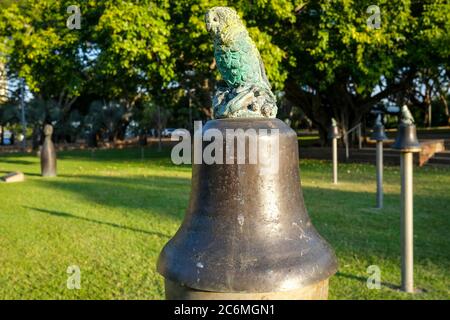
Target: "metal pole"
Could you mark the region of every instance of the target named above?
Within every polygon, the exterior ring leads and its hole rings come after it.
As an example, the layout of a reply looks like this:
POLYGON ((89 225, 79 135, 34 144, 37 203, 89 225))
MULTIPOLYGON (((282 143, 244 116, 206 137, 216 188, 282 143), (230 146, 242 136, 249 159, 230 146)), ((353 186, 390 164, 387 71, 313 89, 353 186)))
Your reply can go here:
POLYGON ((162 143, 161 132, 162 128, 161 123, 161 112, 159 104, 158 105, 158 137, 158 151, 160 152, 162 148, 162 143))
POLYGON ((362 137, 361 122, 358 127, 358 146, 361 151, 362 148, 362 137))
POLYGON ((25 95, 24 90, 25 85, 24 80, 25 79, 21 79, 20 89, 21 95, 20 93, 21 113, 22 133, 23 135, 22 146, 25 150, 26 146, 26 128, 27 126, 25 114, 25 110, 24 95, 25 95))
POLYGON ((334 138, 332 140, 332 152, 333 170, 333 183, 336 184, 338 183, 338 168, 337 170, 338 164, 337 145, 337 140, 338 139, 334 138))
POLYGON ((414 293, 413 274, 413 154, 410 152, 402 152, 401 155, 401 220, 401 236, 402 258, 402 290, 409 293, 414 293))
POLYGON ((377 141, 376 148, 376 164, 377 186, 377 208, 382 210, 383 206, 383 141, 377 141))
POLYGON ((346 132, 344 136, 345 152, 346 156, 346 160, 350 159, 349 158, 349 149, 348 136, 348 132, 346 132))

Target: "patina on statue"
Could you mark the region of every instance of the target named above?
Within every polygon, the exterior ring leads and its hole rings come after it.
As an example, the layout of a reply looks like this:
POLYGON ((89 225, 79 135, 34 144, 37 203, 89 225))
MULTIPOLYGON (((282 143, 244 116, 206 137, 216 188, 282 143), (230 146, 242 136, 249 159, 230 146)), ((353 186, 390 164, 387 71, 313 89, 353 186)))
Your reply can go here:
POLYGON ((219 70, 225 83, 218 87, 213 99, 214 118, 251 118, 258 117, 275 118, 277 112, 276 99, 266 75, 264 65, 259 52, 240 18, 234 9, 227 7, 214 7, 206 13, 205 20, 208 32, 212 35, 214 42, 214 56, 219 70))
POLYGON ((313 227, 304 204, 303 196, 299 184, 300 179, 298 165, 299 156, 297 134, 286 124, 275 117, 277 112, 276 99, 270 88, 259 53, 234 9, 223 7, 216 7, 209 10, 206 15, 207 30, 214 36, 215 57, 225 85, 218 88, 213 103, 216 119, 208 121, 202 129, 202 152, 211 147, 206 136, 213 131, 225 138, 215 142, 215 154, 221 154, 221 161, 194 163, 192 167, 192 187, 189 205, 182 224, 176 234, 164 247, 159 257, 157 271, 165 277, 166 299, 218 299, 222 300, 237 299, 265 300, 270 299, 326 299, 328 295, 328 279, 337 271, 337 261, 332 249, 313 227), (258 161, 252 164, 250 153, 252 146, 257 145, 258 161), (251 132, 270 132, 270 134, 256 134, 253 138, 247 133, 251 132), (244 150, 238 151, 241 138, 244 142, 244 150), (244 161, 238 160, 241 155, 244 161))

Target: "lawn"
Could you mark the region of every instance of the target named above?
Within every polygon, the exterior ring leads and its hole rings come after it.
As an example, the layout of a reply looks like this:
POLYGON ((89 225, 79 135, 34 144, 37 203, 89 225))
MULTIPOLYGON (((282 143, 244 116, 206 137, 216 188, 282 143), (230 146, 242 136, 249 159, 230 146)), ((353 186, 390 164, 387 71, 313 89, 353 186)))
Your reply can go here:
MULTIPOLYGON (((163 299, 163 279, 155 271, 156 260, 162 247, 175 232, 180 224, 189 199, 191 169, 187 166, 178 167, 171 164, 168 151, 160 153, 147 148, 143 162, 139 148, 107 151, 78 151, 59 153, 58 178, 44 179, 39 176, 39 158, 29 155, 0 155, 0 173, 19 170, 26 174, 27 182, 14 184, 0 183, 0 299, 163 299), (81 274, 81 290, 70 290, 66 288, 67 268, 72 265, 80 266, 81 274)), ((426 167, 415 169, 415 285, 423 292, 411 295, 397 291, 400 280, 399 195, 399 167, 388 167, 385 171, 385 210, 375 210, 375 168, 369 164, 340 164, 340 183, 337 187, 330 183, 331 162, 302 160, 300 164, 303 189, 306 205, 315 226, 334 248, 339 260, 339 273, 330 279, 330 299, 450 299, 450 169, 426 167), (382 285, 380 290, 366 288, 366 280, 369 275, 366 271, 369 265, 380 266, 382 285)))

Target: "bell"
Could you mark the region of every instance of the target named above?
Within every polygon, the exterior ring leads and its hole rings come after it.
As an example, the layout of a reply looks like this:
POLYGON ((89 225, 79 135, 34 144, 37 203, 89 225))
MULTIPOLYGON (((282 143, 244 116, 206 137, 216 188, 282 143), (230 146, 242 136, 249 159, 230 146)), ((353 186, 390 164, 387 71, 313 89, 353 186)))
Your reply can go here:
POLYGON ((388 138, 385 133, 385 129, 383 125, 375 125, 373 129, 373 131, 371 137, 372 140, 380 141, 387 140, 388 138))
POLYGON ((421 149, 420 144, 417 137, 416 130, 416 126, 412 124, 413 125, 409 125, 399 124, 398 131, 395 142, 392 146, 393 149, 395 149, 406 152, 419 152, 421 149))
POLYGON ((414 123, 414 119, 407 106, 405 105, 401 107, 400 116, 400 120, 398 128, 398 131, 395 142, 392 146, 392 148, 399 150, 403 152, 419 152, 421 149, 417 136, 416 127, 414 123))
POLYGON ((371 137, 372 140, 381 141, 386 140, 388 139, 385 133, 385 129, 383 123, 383 117, 381 113, 379 113, 376 119, 375 123, 371 137))
POLYGON ((333 117, 332 122, 329 128, 328 140, 329 139, 337 139, 341 138, 341 134, 340 133, 339 128, 335 119, 333 117))
MULTIPOLYGON (((159 257, 157 271, 165 277, 166 299, 327 299, 328 279, 337 271, 337 262, 333 251, 312 225, 305 206, 300 184, 297 134, 279 119, 243 119, 210 120, 203 128, 203 136, 207 130, 215 130, 223 135, 224 164, 193 164, 191 199, 183 223, 175 235, 164 247, 159 257), (267 130, 278 134, 256 135, 258 150, 265 160, 251 163, 250 152, 251 138, 245 136, 245 146, 249 148, 245 154, 245 164, 236 161, 238 156, 229 152, 230 148, 227 142, 232 141, 234 150, 238 138, 229 134, 241 129, 258 131, 267 130)), ((202 150, 208 145, 203 141, 202 150)))

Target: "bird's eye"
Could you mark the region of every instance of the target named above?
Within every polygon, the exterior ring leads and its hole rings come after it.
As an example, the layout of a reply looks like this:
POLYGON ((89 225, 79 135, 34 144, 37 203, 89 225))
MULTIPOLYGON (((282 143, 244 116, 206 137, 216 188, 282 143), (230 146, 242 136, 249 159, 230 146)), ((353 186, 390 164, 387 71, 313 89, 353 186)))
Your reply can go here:
POLYGON ((217 17, 214 17, 213 20, 215 22, 219 21, 218 20, 217 17))

